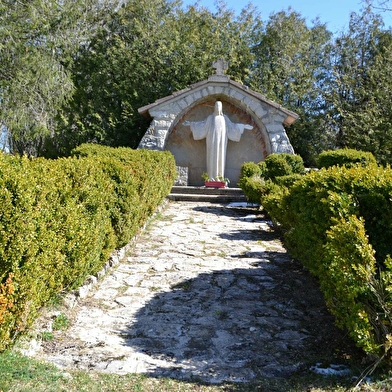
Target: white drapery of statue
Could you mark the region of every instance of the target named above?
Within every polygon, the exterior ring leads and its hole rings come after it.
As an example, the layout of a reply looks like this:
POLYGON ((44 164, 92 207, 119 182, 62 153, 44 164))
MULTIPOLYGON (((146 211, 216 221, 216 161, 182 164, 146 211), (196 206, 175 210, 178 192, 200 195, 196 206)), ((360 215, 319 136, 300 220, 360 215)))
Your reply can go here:
POLYGON ((239 142, 245 128, 249 130, 253 128, 251 125, 237 123, 233 123, 222 111, 222 102, 218 101, 215 104, 215 109, 213 114, 209 116, 204 121, 194 122, 185 121, 184 126, 190 126, 194 139, 198 140, 206 138, 206 145, 207 173, 210 179, 216 179, 220 177, 224 178, 226 158, 226 152, 228 140, 239 142))

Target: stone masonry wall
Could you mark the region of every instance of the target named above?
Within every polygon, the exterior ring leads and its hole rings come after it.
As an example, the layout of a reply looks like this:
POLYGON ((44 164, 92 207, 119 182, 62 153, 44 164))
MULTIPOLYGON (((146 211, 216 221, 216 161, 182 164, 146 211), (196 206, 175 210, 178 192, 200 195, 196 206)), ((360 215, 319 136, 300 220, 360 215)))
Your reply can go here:
MULTIPOLYGON (((294 153, 283 124, 288 116, 287 112, 278 105, 253 92, 246 87, 238 83, 230 81, 229 77, 225 75, 213 75, 207 80, 175 93, 171 96, 159 100, 154 104, 148 106, 148 113, 153 119, 148 130, 142 139, 138 148, 167 151, 171 133, 176 132, 184 120, 189 119, 189 113, 193 113, 199 107, 211 105, 213 101, 220 100, 227 103, 225 107, 230 107, 232 112, 237 112, 234 117, 239 116, 241 112, 248 117, 254 127, 255 132, 259 132, 260 144, 256 146, 260 151, 259 156, 251 152, 248 160, 246 155, 250 150, 250 140, 240 153, 236 146, 228 147, 228 157, 230 148, 235 150, 232 155, 234 160, 233 165, 240 166, 237 161, 242 158, 243 162, 257 159, 262 160, 271 153, 294 153)), ((177 144, 176 149, 178 155, 199 154, 201 161, 203 155, 197 144, 192 141, 188 140, 184 152, 180 153, 177 144)), ((199 185, 195 179, 199 178, 202 165, 198 169, 192 168, 195 162, 188 165, 185 161, 178 162, 174 152, 178 166, 190 166, 190 185, 199 185)), ((238 178, 240 167, 230 168, 228 164, 229 175, 235 182, 238 178)), ((202 120, 212 113, 212 108, 210 111, 205 110, 204 117, 195 120, 202 120)), ((256 136, 256 144, 259 143, 256 136)))

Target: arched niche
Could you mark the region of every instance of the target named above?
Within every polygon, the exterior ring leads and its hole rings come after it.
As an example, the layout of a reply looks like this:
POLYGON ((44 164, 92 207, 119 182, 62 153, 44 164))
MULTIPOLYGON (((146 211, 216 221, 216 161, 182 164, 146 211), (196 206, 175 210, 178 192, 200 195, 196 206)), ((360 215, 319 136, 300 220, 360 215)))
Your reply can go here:
POLYGON ((168 133, 164 149, 170 151, 174 156, 178 166, 188 168, 188 185, 199 186, 203 184, 202 177, 202 173, 206 171, 206 140, 194 140, 190 128, 183 125, 183 121, 201 121, 206 119, 214 110, 215 101, 222 101, 223 113, 229 117, 232 122, 252 125, 253 129, 244 131, 239 142, 228 141, 226 157, 226 162, 225 175, 230 181, 230 186, 236 186, 238 181, 242 164, 249 161, 260 162, 270 153, 271 149, 268 136, 264 125, 257 118, 254 114, 239 107, 238 104, 228 97, 215 95, 194 103, 188 110, 181 112, 174 122, 172 127, 168 133))
POLYGON ((233 81, 226 75, 220 74, 217 69, 217 74, 211 76, 206 80, 190 86, 167 97, 162 98, 153 103, 139 109, 139 113, 152 119, 150 126, 139 144, 139 148, 149 149, 161 151, 166 150, 173 152, 178 167, 185 171, 188 185, 202 185, 201 175, 206 169, 206 155, 205 140, 194 140, 189 127, 182 126, 184 121, 198 121, 205 120, 213 111, 214 105, 217 100, 223 102, 223 112, 233 122, 254 125, 251 131, 245 130, 239 142, 228 141, 225 177, 229 178, 231 182, 230 186, 236 186, 239 177, 241 165, 245 162, 253 161, 258 162, 264 160, 266 156, 272 153, 294 153, 284 127, 290 125, 298 118, 297 114, 286 109, 262 95, 239 83, 233 81))

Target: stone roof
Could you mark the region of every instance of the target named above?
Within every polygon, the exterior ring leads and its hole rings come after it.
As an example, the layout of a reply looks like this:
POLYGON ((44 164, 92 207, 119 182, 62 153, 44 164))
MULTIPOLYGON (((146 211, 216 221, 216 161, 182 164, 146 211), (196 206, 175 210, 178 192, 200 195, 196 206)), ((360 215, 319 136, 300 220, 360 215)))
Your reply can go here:
MULTIPOLYGON (((149 111, 160 108, 158 106, 170 104, 173 101, 177 101, 180 99, 185 99, 188 95, 193 94, 198 90, 202 90, 209 86, 218 86, 236 90, 242 93, 241 101, 245 97, 261 102, 277 110, 283 114, 285 118, 283 121, 284 125, 288 126, 297 120, 299 116, 295 113, 268 99, 263 95, 250 89, 246 86, 230 79, 229 76, 225 75, 213 74, 206 80, 193 84, 186 88, 178 91, 170 95, 157 100, 153 103, 142 107, 138 109, 140 114, 146 117, 153 117, 149 111)), ((222 95, 225 95, 224 91, 222 95)))

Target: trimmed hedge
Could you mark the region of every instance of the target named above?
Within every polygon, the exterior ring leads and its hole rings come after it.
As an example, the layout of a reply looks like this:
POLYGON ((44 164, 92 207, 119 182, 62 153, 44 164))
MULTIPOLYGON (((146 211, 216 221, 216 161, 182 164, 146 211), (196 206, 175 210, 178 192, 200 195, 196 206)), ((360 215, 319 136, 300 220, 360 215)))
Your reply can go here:
POLYGON ((238 184, 246 196, 249 202, 260 204, 262 196, 268 193, 275 188, 275 184, 284 184, 288 185, 294 183, 297 179, 301 177, 305 170, 302 158, 298 155, 282 153, 283 154, 270 154, 264 161, 257 163, 251 162, 247 162, 242 165, 239 182, 238 184))
POLYGON ((340 166, 351 167, 359 165, 362 166, 373 165, 377 164, 376 160, 372 153, 368 152, 351 149, 340 149, 336 150, 331 150, 322 152, 317 158, 317 162, 318 168, 326 168, 334 166, 340 166))
POLYGON ((75 157, 52 160, 19 158, 0 154, 0 350, 7 348, 18 334, 27 330, 44 304, 62 291, 76 288, 90 275, 100 270, 113 250, 126 244, 170 191, 176 175, 175 162, 172 154, 147 151, 140 151, 85 145, 75 152, 75 157))
POLYGON ((357 344, 367 352, 381 356, 390 349, 392 340, 392 263, 390 257, 392 253, 392 170, 372 165, 365 167, 357 166, 350 168, 336 166, 307 174, 288 187, 278 187, 262 197, 262 205, 276 221, 280 223, 285 233, 285 243, 291 254, 299 259, 318 278, 327 303, 339 326, 346 329, 357 344))
POLYGON ((258 163, 252 162, 245 162, 241 167, 240 177, 238 184, 246 196, 249 203, 259 203, 262 195, 263 190, 262 186, 265 182, 262 178, 264 174, 265 170, 265 163, 263 162, 258 163))
POLYGON ((281 154, 272 154, 268 156, 265 160, 265 169, 264 178, 273 180, 278 177, 282 176, 286 176, 294 174, 304 174, 305 170, 303 161, 301 156, 292 154, 283 153, 281 154))
POLYGON ((115 188, 116 199, 111 208, 112 223, 118 238, 118 246, 122 246, 128 243, 138 229, 155 210, 156 208, 169 193, 176 177, 176 170, 174 157, 168 152, 158 152, 147 150, 134 150, 124 147, 114 148, 92 144, 83 144, 72 151, 72 157, 83 157, 98 158, 102 160, 110 160, 111 165, 105 165, 104 169, 112 180, 115 188), (116 172, 115 167, 119 164, 126 169, 126 175, 116 172), (129 204, 129 199, 134 200, 129 204))

